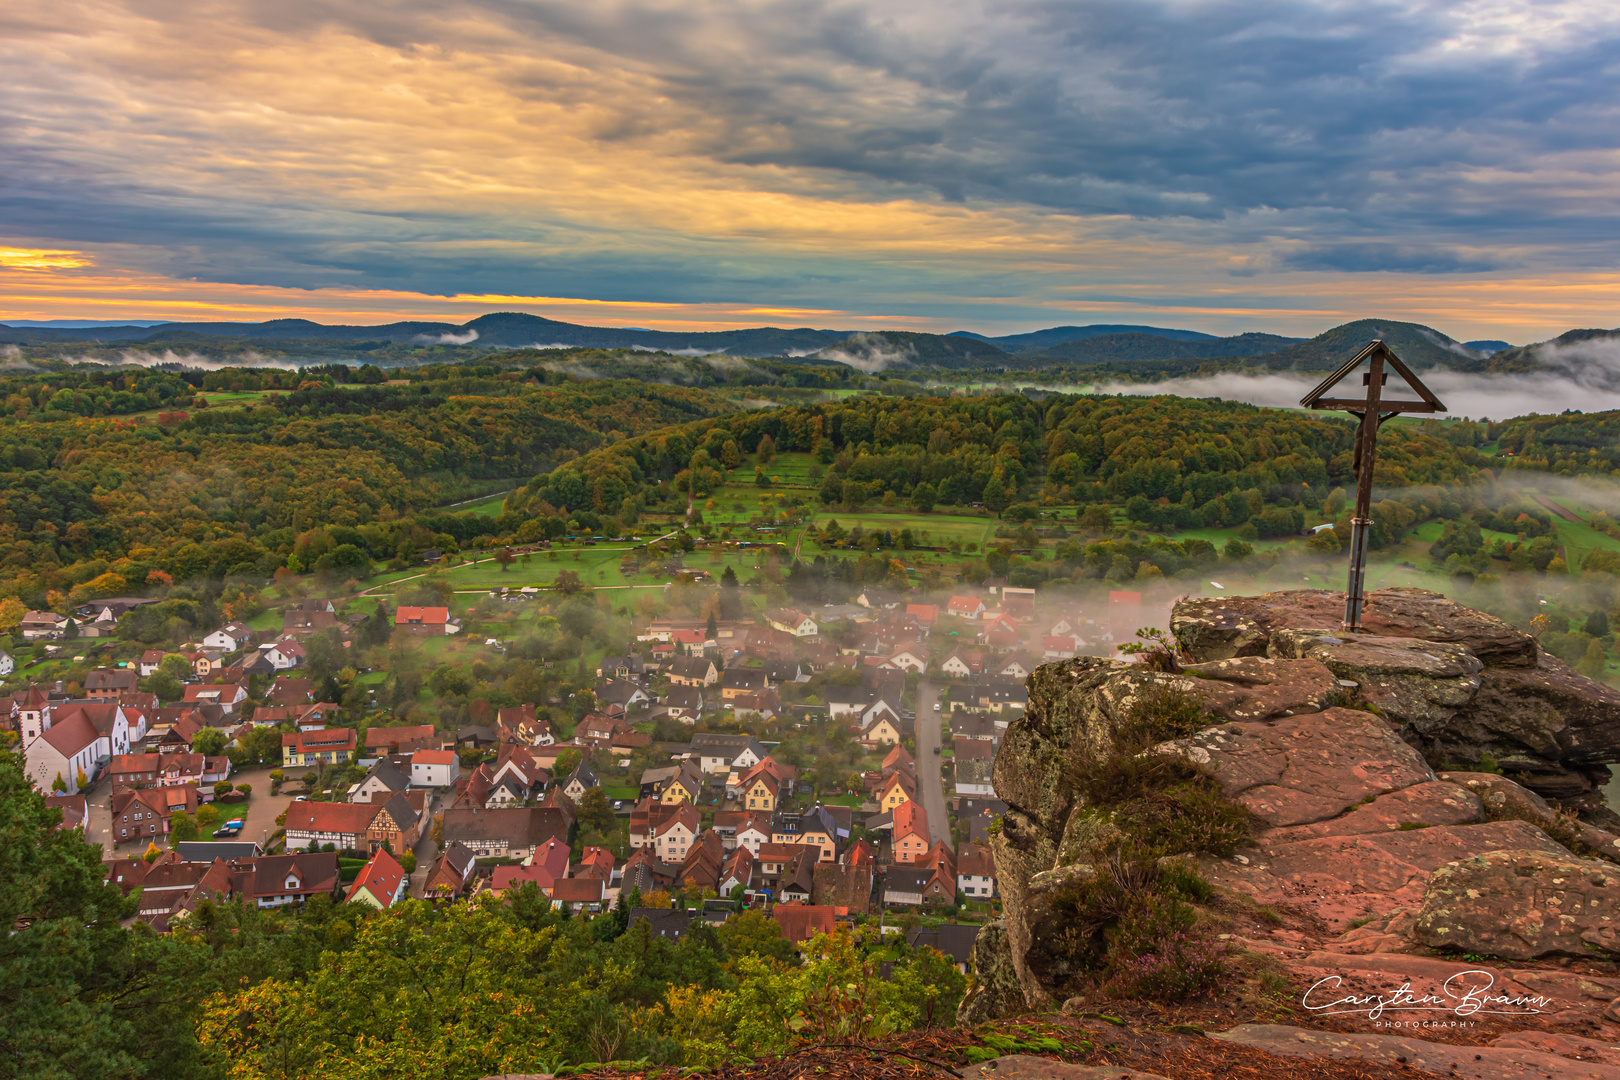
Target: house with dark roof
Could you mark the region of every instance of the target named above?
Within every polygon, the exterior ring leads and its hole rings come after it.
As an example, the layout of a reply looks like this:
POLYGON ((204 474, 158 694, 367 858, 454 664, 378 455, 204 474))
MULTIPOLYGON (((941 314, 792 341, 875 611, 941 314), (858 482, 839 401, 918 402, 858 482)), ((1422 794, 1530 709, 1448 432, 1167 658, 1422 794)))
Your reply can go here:
POLYGON ((985 899, 996 895, 997 877, 993 854, 985 844, 971 842, 964 845, 957 856, 956 874, 958 890, 971 899, 985 899))
POLYGON ((966 975, 980 927, 975 924, 946 923, 933 928, 923 927, 915 928, 907 933, 907 942, 915 949, 926 947, 932 948, 948 957, 959 970, 966 975))
POLYGON ((671 718, 691 723, 701 718, 705 705, 703 692, 701 688, 693 686, 673 686, 665 694, 662 704, 671 718))
POLYGON ((560 790, 577 804, 590 789, 601 786, 600 780, 591 767, 582 759, 581 762, 571 774, 560 783, 560 790))
POLYGON ((992 778, 993 761, 985 758, 959 758, 954 759, 954 790, 957 795, 990 796, 995 795, 992 778))
POLYGON ((608 679, 594 690, 598 702, 602 704, 615 704, 625 709, 650 704, 653 700, 652 696, 645 688, 634 682, 622 679, 608 679))
POLYGON ((818 861, 816 851, 801 847, 784 868, 778 880, 777 895, 782 902, 809 904, 814 890, 814 871, 818 861))
POLYGON ((459 842, 451 842, 440 854, 430 869, 424 885, 424 897, 439 901, 452 900, 463 895, 476 865, 476 857, 470 848, 459 842))
POLYGON ((769 685, 775 687, 786 682, 807 682, 812 674, 800 659, 767 659, 760 670, 764 672, 769 685))
POLYGON ((894 864, 884 872, 883 903, 887 906, 920 906, 924 904, 948 905, 955 900, 955 881, 941 868, 894 864))
POLYGON ((664 672, 671 684, 676 686, 697 687, 711 686, 719 680, 719 673, 712 659, 705 657, 678 656, 672 659, 665 667, 664 672))
POLYGON ((605 657, 597 670, 597 676, 622 679, 638 679, 645 675, 645 665, 642 657, 634 653, 624 656, 605 657))
POLYGON ((691 913, 682 908, 651 908, 640 907, 631 909, 629 925, 633 928, 638 921, 647 922, 652 937, 672 941, 679 941, 690 928, 693 918, 691 913))
POLYGON ((816 861, 831 863, 836 861, 841 844, 848 839, 850 833, 848 825, 840 826, 829 809, 818 804, 801 814, 786 813, 779 816, 772 829, 771 842, 779 844, 798 844, 814 849, 816 861))
POLYGON ((723 700, 732 701, 742 695, 757 693, 768 688, 767 676, 761 668, 733 667, 726 669, 721 678, 721 695, 723 700))
POLYGON ((349 792, 349 800, 354 803, 383 802, 393 794, 407 790, 410 786, 410 778, 400 766, 388 758, 382 758, 373 764, 364 779, 349 792))
POLYGON ((1003 678, 1023 680, 1040 664, 1026 653, 1014 652, 991 663, 990 670, 992 674, 1003 678))
POLYGON ((872 587, 867 587, 855 598, 855 602, 870 609, 893 609, 898 606, 901 600, 900 594, 894 590, 872 587))
MULTIPOLYGON (((315 895, 338 895, 341 885, 341 876, 337 853, 292 853, 258 857, 251 860, 252 876, 246 889, 258 907, 269 908, 303 903, 315 895)), ((237 866, 249 860, 237 860, 237 866)))
POLYGON ((749 769, 768 756, 768 750, 751 734, 701 733, 692 736, 687 753, 688 758, 696 762, 702 772, 707 773, 738 769, 744 770, 749 769))
POLYGON ((85 696, 95 701, 116 701, 122 693, 136 691, 139 677, 135 668, 109 669, 102 668, 91 671, 86 677, 84 682, 85 696))
POLYGON ((443 836, 445 844, 458 840, 480 857, 528 859, 541 845, 552 839, 567 841, 572 818, 558 807, 522 807, 491 809, 453 807, 443 813, 443 836))

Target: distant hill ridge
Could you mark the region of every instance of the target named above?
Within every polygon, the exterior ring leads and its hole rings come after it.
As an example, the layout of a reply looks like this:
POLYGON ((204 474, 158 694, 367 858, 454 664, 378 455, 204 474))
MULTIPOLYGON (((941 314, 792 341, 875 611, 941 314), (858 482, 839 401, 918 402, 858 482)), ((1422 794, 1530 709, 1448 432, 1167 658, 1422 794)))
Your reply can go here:
POLYGON ((1143 334, 1176 341, 1190 341, 1213 340, 1216 336, 1195 331, 1139 325, 1094 324, 1086 326, 1062 326, 1021 334, 991 337, 968 331, 958 331, 946 336, 970 337, 993 344, 1005 351, 1012 352, 1047 348, 1089 338, 1123 334, 1143 334))
MULTIPOLYGON (((296 353, 297 342, 340 342, 514 348, 551 346, 726 354, 742 357, 804 357, 847 363, 867 371, 893 367, 999 371, 1054 368, 1151 379, 1196 370, 1244 369, 1318 371, 1332 369, 1376 336, 1382 338, 1415 369, 1442 367, 1481 371, 1530 371, 1544 368, 1540 344, 1517 348, 1497 340, 1462 343, 1429 326, 1392 320, 1364 319, 1342 324, 1309 339, 1254 332, 1225 337, 1189 330, 1129 324, 1063 326, 994 338, 966 330, 944 335, 895 330, 857 331, 802 327, 682 332, 575 324, 523 313, 494 311, 462 323, 422 320, 367 326, 324 324, 296 317, 262 322, 206 322, 108 326, 0 326, 0 344, 41 345, 76 342, 195 349, 226 342, 238 348, 260 342, 296 353)), ((1617 335, 1606 330, 1576 330, 1550 343, 1564 347, 1617 335)))

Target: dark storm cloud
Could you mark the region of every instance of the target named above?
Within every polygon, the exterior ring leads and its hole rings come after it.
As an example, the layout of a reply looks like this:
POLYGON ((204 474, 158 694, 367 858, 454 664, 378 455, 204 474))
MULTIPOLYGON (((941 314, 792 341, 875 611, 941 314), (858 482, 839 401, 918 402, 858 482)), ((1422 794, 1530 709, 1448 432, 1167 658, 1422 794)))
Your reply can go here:
MULTIPOLYGON (((470 202, 387 193, 393 175, 466 173, 468 190, 490 190, 538 169, 509 165, 516 147, 540 153, 553 138, 532 116, 576 123, 594 148, 671 162, 672 185, 697 176, 743 176, 758 189, 832 201, 913 200, 1107 221, 1122 242, 1173 242, 1254 252, 1220 272, 1397 270, 1438 275, 1524 266, 1561 270, 1613 266, 1620 240, 1613 169, 1620 60, 1614 13, 1605 4, 1176 2, 849 3, 818 0, 749 4, 534 0, 210 2, 120 5, 110 0, 52 19, 0 5, 0 33, 12 36, 10 75, 0 70, 0 234, 144 248, 143 265, 179 276, 308 287, 336 284, 432 291, 499 289, 691 298, 756 294, 763 288, 846 299, 889 271, 853 251, 785 254, 764 249, 770 238, 675 224, 595 220, 548 197, 470 202), (254 109, 253 84, 232 83, 233 49, 277 43, 292 55, 312 49, 309 76, 342 83, 345 56, 325 52, 337 34, 399 59, 402 85, 420 98, 423 129, 408 139, 361 130, 338 113, 345 96, 254 109), (124 23, 169 45, 118 55, 79 50, 78 36, 124 23), (471 111, 439 115, 461 84, 492 88, 488 147, 467 140, 471 111), (405 65, 435 58, 444 74, 415 86, 405 65), (227 85, 232 109, 211 110, 207 88, 227 85), (432 157, 448 132, 470 149, 432 157)), ((916 294, 947 286, 954 271, 912 263, 906 286, 916 294)), ((354 91, 378 95, 382 60, 355 57, 354 91)), ((1024 286, 1011 274, 988 283, 1014 293, 1024 286)))

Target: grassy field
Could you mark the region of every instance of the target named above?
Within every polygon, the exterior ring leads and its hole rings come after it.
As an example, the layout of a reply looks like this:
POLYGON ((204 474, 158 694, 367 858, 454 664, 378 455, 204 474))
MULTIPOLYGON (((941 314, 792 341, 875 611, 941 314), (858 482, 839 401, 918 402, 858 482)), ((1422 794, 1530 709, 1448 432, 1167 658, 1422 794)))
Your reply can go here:
POLYGON ((444 508, 485 517, 498 517, 502 511, 508 492, 500 492, 486 497, 450 505, 444 508))

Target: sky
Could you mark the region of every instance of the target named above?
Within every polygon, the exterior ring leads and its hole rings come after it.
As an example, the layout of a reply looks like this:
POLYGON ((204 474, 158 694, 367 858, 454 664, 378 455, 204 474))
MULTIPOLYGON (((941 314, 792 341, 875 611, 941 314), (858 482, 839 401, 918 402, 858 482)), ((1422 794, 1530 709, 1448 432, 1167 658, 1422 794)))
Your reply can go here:
POLYGON ((1620 5, 1596 0, 1335 0, 1001 0, 997 2, 620 0, 0 0, 0 319, 305 319, 361 323, 518 310, 576 322, 680 330, 765 325, 1012 333, 1053 325, 1111 322, 1308 335, 1361 316, 1424 322, 1458 338, 1534 342, 1574 327, 1620 327, 1620 5))

